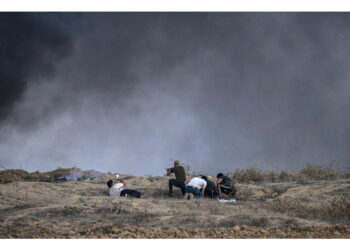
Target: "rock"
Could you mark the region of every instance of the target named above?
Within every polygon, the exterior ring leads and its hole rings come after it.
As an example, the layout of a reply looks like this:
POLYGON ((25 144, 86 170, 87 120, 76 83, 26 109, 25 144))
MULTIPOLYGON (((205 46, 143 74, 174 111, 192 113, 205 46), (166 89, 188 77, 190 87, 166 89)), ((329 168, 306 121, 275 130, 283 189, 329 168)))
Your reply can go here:
POLYGON ((238 232, 242 229, 237 225, 233 227, 233 230, 236 232, 238 232))

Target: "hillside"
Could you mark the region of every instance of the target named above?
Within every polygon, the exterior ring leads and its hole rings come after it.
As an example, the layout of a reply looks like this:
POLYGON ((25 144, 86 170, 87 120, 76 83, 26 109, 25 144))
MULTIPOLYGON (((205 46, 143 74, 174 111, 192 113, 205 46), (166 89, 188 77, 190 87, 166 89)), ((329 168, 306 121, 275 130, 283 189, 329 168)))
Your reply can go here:
POLYGON ((295 182, 267 182, 256 184, 238 183, 237 204, 223 204, 214 199, 182 200, 179 189, 175 189, 176 198, 170 198, 166 196, 168 177, 148 177, 122 176, 129 188, 140 190, 142 194, 141 199, 108 197, 106 182, 111 176, 106 175, 92 180, 39 182, 19 180, 0 185, 0 238, 350 238, 350 179, 345 179, 309 181, 305 183, 295 182))

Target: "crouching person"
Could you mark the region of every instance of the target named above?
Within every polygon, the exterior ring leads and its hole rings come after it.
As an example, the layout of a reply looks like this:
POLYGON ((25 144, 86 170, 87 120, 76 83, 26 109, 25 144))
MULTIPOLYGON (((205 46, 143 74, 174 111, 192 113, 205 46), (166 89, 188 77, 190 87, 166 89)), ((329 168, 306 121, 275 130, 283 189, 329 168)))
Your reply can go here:
POLYGON ((194 198, 199 198, 204 197, 205 191, 207 184, 207 178, 206 176, 202 176, 200 177, 196 177, 190 180, 187 184, 185 188, 185 192, 184 199, 189 199, 193 197, 194 195, 194 198))
POLYGON ((174 163, 174 167, 172 168, 167 169, 167 175, 169 175, 173 173, 175 174, 175 179, 170 179, 169 182, 169 191, 168 195, 172 197, 174 196, 173 193, 173 186, 180 188, 183 196, 185 193, 185 189, 186 173, 184 167, 179 164, 181 163, 177 160, 175 160, 174 163))
POLYGON ((207 185, 205 189, 205 193, 204 195, 205 197, 213 199, 218 197, 219 195, 218 189, 216 183, 210 180, 205 180, 207 181, 207 185))
POLYGON ((110 196, 119 197, 130 197, 139 198, 141 197, 141 193, 135 190, 129 189, 125 189, 124 186, 126 186, 123 180, 118 179, 115 184, 114 184, 113 180, 109 180, 107 183, 107 185, 109 188, 109 194, 110 196))
POLYGON ((234 199, 237 191, 232 179, 226 176, 221 173, 220 172, 217 176, 217 180, 216 181, 219 194, 219 198, 223 198, 223 194, 225 194, 229 196, 232 196, 234 199))

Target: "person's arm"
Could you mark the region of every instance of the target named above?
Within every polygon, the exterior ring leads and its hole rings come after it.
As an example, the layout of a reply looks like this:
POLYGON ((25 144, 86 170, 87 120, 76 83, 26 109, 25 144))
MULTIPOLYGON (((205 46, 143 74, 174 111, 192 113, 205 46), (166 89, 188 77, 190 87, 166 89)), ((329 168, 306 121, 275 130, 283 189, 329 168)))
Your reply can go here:
POLYGON ((125 182, 121 179, 118 179, 118 181, 119 181, 123 184, 124 188, 126 186, 125 182))
POLYGON ((207 182, 205 181, 203 181, 202 194, 203 199, 204 198, 205 190, 207 186, 207 182))
POLYGON ((216 183, 216 184, 220 184, 222 181, 222 179, 221 178, 217 178, 216 183))
POLYGON ((173 168, 168 168, 167 171, 167 175, 171 175, 169 174, 173 173, 173 168))

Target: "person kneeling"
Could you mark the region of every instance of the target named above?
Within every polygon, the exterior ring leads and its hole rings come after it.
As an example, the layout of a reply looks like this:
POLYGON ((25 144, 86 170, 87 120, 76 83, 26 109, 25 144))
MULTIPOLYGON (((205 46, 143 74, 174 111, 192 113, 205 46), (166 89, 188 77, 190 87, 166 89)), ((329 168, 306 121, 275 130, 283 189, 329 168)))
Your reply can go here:
POLYGON ((185 190, 186 193, 185 194, 184 199, 190 199, 192 195, 193 196, 196 198, 199 198, 204 197, 205 189, 207 185, 207 178, 206 176, 202 176, 200 177, 196 177, 190 180, 187 184, 185 190))
POLYGON ((236 188, 232 179, 226 176, 221 173, 218 173, 216 182, 217 184, 219 195, 220 198, 223 198, 223 194, 230 196, 234 199, 237 191, 236 188))
POLYGON ((207 185, 205 189, 205 192, 204 197, 210 198, 213 199, 218 197, 219 195, 218 189, 216 183, 210 180, 205 180, 207 181, 207 185))
POLYGON ((130 197, 139 198, 141 197, 141 193, 135 190, 128 189, 122 188, 127 185, 125 185, 124 181, 123 181, 119 179, 115 184, 114 184, 113 180, 109 180, 107 183, 107 185, 109 188, 109 194, 110 196, 119 197, 130 197))

